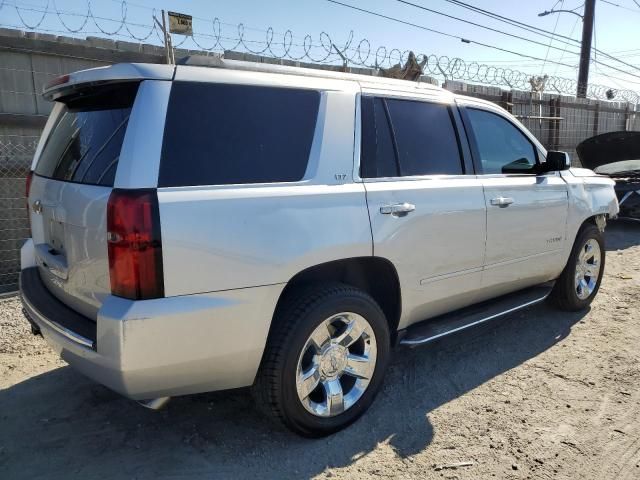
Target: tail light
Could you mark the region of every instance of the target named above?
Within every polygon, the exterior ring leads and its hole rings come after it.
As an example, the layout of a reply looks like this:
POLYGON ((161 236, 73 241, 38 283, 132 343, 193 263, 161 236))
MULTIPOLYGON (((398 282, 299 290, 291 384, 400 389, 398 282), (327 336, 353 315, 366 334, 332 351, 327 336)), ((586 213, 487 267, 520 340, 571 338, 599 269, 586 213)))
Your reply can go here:
POLYGON ((124 190, 114 189, 109 197, 107 209, 107 238, 111 291, 113 295, 136 300, 164 297, 162 253, 159 212, 156 190, 124 190))

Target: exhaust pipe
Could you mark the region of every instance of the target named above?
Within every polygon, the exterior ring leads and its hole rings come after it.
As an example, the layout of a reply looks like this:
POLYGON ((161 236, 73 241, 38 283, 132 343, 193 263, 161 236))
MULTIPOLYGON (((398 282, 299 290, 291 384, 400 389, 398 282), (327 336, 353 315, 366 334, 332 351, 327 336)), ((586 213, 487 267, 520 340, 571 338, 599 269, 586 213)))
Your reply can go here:
POLYGON ((171 397, 161 397, 153 399, 138 401, 140 405, 148 409, 154 410, 156 411, 161 409, 166 406, 171 399, 171 397))

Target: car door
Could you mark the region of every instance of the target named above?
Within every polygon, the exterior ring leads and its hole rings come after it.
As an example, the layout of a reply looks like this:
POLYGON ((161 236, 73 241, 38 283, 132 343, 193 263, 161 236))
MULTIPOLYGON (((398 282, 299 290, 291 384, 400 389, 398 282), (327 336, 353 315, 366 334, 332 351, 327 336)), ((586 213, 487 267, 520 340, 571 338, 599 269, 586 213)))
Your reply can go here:
POLYGON ((481 286, 485 236, 485 203, 481 184, 474 174, 466 141, 459 136, 461 122, 454 106, 441 103, 364 95, 361 102, 361 150, 360 175, 365 185, 372 231, 374 255, 390 260, 397 270, 402 290, 402 313, 400 327, 473 303, 475 293, 481 286))
POLYGON ((484 190, 487 213, 487 237, 484 272, 482 281, 486 296, 497 295, 555 278, 563 268, 561 261, 564 246, 568 204, 567 185, 557 172, 540 173, 539 168, 541 153, 528 135, 513 121, 499 111, 468 106, 462 111, 469 136, 476 169, 484 190))

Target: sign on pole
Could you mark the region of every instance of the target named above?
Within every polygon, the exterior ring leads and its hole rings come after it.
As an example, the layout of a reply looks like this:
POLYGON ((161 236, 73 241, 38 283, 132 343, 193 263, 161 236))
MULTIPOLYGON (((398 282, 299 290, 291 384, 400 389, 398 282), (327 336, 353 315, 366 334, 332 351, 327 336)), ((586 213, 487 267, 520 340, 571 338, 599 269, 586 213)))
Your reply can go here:
POLYGON ((191 36, 193 35, 192 24, 192 16, 174 12, 168 11, 169 25, 169 32, 184 35, 191 36))

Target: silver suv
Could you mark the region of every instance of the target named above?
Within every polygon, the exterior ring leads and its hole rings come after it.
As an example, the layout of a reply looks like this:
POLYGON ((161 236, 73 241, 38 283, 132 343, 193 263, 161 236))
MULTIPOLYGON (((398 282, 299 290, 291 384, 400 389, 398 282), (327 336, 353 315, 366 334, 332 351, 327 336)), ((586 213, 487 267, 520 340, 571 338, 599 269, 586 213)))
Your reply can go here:
POLYGON ((121 64, 78 72, 55 79, 43 94, 55 103, 37 149, 27 187, 32 236, 22 248, 21 293, 27 318, 64 360, 94 380, 155 409, 172 396, 252 386, 259 403, 297 433, 309 436, 327 435, 349 425, 369 407, 382 383, 393 345, 419 345, 551 297, 564 310, 584 309, 595 297, 602 277, 605 255, 602 232, 607 218, 619 212, 612 181, 588 170, 571 168, 566 153, 548 151, 510 114, 490 102, 455 95, 428 84, 307 69, 192 57, 182 65, 121 64))

